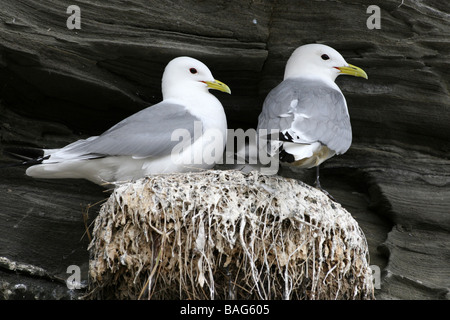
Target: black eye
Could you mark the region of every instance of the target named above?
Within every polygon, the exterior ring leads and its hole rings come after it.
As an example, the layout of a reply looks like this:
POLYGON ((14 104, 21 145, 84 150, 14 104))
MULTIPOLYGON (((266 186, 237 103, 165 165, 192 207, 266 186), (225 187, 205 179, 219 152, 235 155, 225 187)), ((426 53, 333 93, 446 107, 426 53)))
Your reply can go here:
POLYGON ((326 54, 324 54, 320 57, 324 60, 328 60, 331 58, 326 54))
POLYGON ((191 74, 197 74, 198 71, 196 70, 198 69, 192 68, 190 68, 189 72, 190 70, 191 74))

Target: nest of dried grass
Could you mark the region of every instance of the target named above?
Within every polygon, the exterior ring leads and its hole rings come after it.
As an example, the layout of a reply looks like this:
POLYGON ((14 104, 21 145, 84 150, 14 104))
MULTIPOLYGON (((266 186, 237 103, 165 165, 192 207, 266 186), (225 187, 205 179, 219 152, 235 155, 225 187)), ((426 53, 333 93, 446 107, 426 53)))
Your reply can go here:
POLYGON ((368 250, 365 237, 357 223, 348 212, 321 192, 296 180, 273 176, 266 176, 253 172, 246 174, 236 171, 208 171, 203 173, 175 174, 154 176, 118 186, 101 209, 95 223, 90 251, 90 289, 87 298, 98 299, 334 299, 373 299, 372 273, 368 261, 368 250))

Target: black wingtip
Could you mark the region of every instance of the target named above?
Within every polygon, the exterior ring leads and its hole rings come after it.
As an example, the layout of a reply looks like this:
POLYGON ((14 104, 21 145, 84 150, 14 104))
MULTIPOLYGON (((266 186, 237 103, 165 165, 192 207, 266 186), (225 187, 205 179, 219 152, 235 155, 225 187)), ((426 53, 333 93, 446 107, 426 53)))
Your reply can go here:
POLYGON ((4 168, 20 166, 25 166, 39 164, 43 161, 49 158, 51 156, 44 156, 44 151, 41 149, 29 147, 8 147, 3 149, 3 153, 8 156, 15 159, 22 160, 18 163, 7 164, 7 165, 0 166, 0 168, 4 168))
POLYGON ((5 147, 3 151, 5 155, 9 156, 16 159, 23 160, 29 160, 41 158, 44 156, 44 150, 38 148, 28 147, 5 147))

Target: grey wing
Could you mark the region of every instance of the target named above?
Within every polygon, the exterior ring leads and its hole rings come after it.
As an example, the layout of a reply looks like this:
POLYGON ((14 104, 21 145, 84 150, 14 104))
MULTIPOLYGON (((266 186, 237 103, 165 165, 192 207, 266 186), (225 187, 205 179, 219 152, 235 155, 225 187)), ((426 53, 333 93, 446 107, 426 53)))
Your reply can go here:
POLYGON ((313 81, 301 79, 289 79, 284 81, 270 92, 265 101, 259 118, 258 129, 278 129, 282 134, 280 139, 297 143, 308 144, 319 142, 339 154, 346 152, 351 145, 352 135, 350 120, 345 99, 341 92, 320 81, 313 81))
POLYGON ((183 136, 183 143, 192 143, 194 140, 194 130, 195 122, 201 120, 187 111, 185 107, 181 105, 166 102, 162 102, 136 113, 120 122, 99 136, 75 142, 59 150, 58 155, 63 158, 95 158, 107 156, 117 156, 126 155, 138 158, 153 157, 170 154, 174 147, 181 142, 179 138, 183 136), (174 141, 172 141, 172 135, 176 130, 180 130, 174 136, 174 141))

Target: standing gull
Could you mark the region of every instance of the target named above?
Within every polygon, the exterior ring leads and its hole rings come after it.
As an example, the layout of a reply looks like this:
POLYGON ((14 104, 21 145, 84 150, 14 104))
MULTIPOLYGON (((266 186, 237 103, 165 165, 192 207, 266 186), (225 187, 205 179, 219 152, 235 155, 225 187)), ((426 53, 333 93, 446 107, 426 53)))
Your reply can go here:
POLYGON ((203 150, 206 146, 221 155, 225 146, 227 123, 223 107, 217 98, 210 94, 208 89, 214 89, 225 92, 231 93, 228 86, 214 78, 206 65, 195 59, 188 57, 178 57, 169 62, 164 71, 162 82, 163 101, 134 114, 120 122, 99 136, 95 136, 84 140, 79 140, 60 149, 43 149, 39 158, 29 161, 35 164, 26 170, 27 175, 38 178, 84 178, 100 185, 119 181, 134 180, 152 174, 180 172, 211 168, 215 163, 202 161, 203 150), (178 130, 188 137, 177 154, 173 149, 180 144, 179 137, 172 134, 178 130), (202 139, 210 131, 219 132, 219 139, 202 139))
POLYGON ((287 62, 283 81, 269 93, 264 102, 262 111, 258 120, 258 133, 262 129, 266 129, 269 134, 273 130, 278 130, 279 134, 275 137, 270 137, 269 143, 263 146, 265 152, 272 156, 279 156, 280 163, 305 168, 316 167, 316 187, 321 188, 319 177, 319 167, 321 163, 335 155, 344 154, 349 148, 352 141, 352 133, 349 115, 345 98, 340 89, 335 83, 335 79, 341 74, 367 78, 367 74, 361 69, 355 66, 348 64, 338 52, 329 46, 318 44, 309 44, 300 47, 295 50, 287 62))

